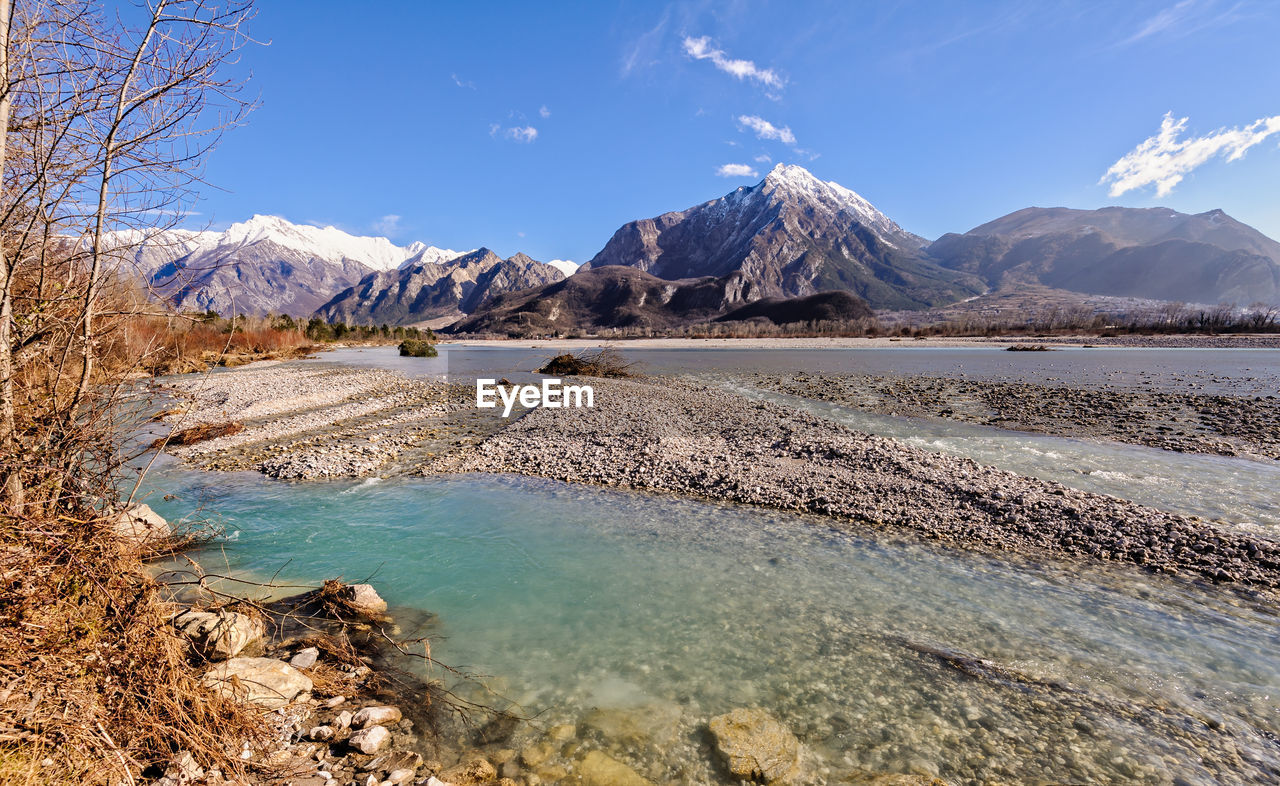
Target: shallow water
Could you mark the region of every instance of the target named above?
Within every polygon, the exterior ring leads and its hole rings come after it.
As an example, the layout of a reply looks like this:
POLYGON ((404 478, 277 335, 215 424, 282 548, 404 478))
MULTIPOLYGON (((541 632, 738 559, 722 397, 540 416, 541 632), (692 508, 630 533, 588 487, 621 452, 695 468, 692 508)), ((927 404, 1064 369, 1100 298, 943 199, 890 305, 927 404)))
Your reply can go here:
MULTIPOLYGON (((1001 780, 1171 783, 1175 773, 1189 783, 1266 782, 1280 775, 1280 755, 1268 736, 1278 732, 1280 628, 1271 613, 1174 582, 1117 571, 1039 566, 836 532, 822 522, 753 509, 495 476, 287 484, 244 473, 211 476, 165 462, 151 480, 179 498, 153 505, 171 518, 204 506, 220 512, 233 539, 224 549, 232 568, 292 581, 373 578, 392 604, 432 610, 440 619, 431 633, 435 658, 494 677, 503 694, 545 724, 576 721, 594 707, 680 721, 673 738, 616 752, 658 782, 704 782, 717 779, 697 729, 709 717, 737 706, 765 706, 802 736, 832 778, 849 769, 934 772, 961 784, 1001 780), (968 674, 921 650, 950 650, 991 662, 968 674)), ((203 556, 207 570, 221 557, 221 550, 203 556)))

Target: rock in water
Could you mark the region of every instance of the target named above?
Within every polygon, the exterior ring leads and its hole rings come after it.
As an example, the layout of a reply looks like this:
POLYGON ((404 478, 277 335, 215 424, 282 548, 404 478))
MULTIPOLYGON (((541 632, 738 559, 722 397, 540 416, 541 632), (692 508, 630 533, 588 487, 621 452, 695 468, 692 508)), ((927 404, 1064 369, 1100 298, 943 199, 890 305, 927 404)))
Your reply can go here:
POLYGON ((165 519, 157 514, 147 504, 137 504, 118 514, 110 526, 119 537, 136 545, 154 545, 172 537, 171 527, 165 519))
POLYGON ((438 777, 446 783, 456 786, 475 786, 492 782, 498 778, 496 769, 491 763, 482 758, 476 758, 456 765, 440 773, 438 777))
POLYGON ((759 709, 738 708, 725 715, 715 717, 708 723, 718 750, 725 759, 730 772, 739 778, 762 781, 769 784, 789 784, 797 781, 800 774, 800 744, 797 738, 782 724, 766 711, 759 709))
POLYGON ((860 772, 851 776, 844 782, 858 786, 949 786, 946 782, 937 778, 926 776, 889 773, 872 773, 860 772))
POLYGON ((173 624, 179 633, 190 640, 199 651, 211 660, 224 660, 238 656, 246 650, 260 643, 265 631, 263 623, 244 614, 222 610, 213 612, 190 609, 174 617, 173 624))
POLYGON ((652 784, 625 764, 599 751, 591 751, 575 766, 575 771, 584 786, 652 786, 652 784))
POLYGON ((252 703, 265 708, 272 709, 287 705, 301 694, 309 693, 312 688, 312 681, 296 669, 281 661, 268 658, 233 658, 211 668, 203 677, 204 684, 216 692, 246 703, 252 703))
POLYGON ((353 584, 343 588, 343 598, 352 609, 364 617, 376 619, 382 617, 387 609, 387 604, 370 584, 353 584))

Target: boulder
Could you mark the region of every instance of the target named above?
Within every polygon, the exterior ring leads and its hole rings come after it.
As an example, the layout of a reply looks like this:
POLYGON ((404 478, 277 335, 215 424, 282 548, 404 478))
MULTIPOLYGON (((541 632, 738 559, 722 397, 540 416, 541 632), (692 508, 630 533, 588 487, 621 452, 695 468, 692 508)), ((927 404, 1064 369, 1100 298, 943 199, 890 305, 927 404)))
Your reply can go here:
POLYGON ((738 708, 727 714, 713 718, 709 724, 718 751, 723 757, 730 772, 737 778, 762 781, 769 784, 789 784, 799 780, 801 747, 798 740, 788 729, 769 713, 761 709, 738 708))
POLYGON ((402 713, 398 708, 389 706, 371 706, 359 710, 352 718, 351 725, 356 728, 363 728, 374 725, 389 725, 399 722, 402 718, 402 713))
POLYGON ((652 786, 651 783, 625 764, 599 751, 591 751, 573 768, 584 786, 652 786))
POLYGON ((390 743, 391 734, 385 727, 376 725, 352 733, 347 742, 353 748, 364 754, 374 754, 390 743))
POLYGON ((475 758, 456 765, 440 773, 439 778, 447 783, 457 786, 475 786, 488 783, 497 779, 498 775, 496 769, 491 763, 482 758, 475 758))
POLYGON ((364 617, 372 619, 381 619, 387 610, 387 604, 370 584, 354 584, 342 587, 342 598, 352 610, 364 617))
POLYGON ((204 684, 214 691, 242 702, 255 704, 262 707, 272 709, 287 705, 300 695, 309 693, 312 688, 312 681, 296 669, 281 661, 268 658, 233 658, 208 669, 203 678, 204 684))
POLYGON ((156 545, 172 537, 172 529, 166 520, 157 514, 147 504, 137 504, 119 513, 111 523, 112 530, 122 539, 140 546, 156 545))
POLYGON ((212 660, 224 660, 235 657, 243 652, 260 644, 265 632, 263 623, 241 613, 222 610, 212 612, 193 609, 188 609, 173 619, 174 628, 187 639, 206 657, 212 660))

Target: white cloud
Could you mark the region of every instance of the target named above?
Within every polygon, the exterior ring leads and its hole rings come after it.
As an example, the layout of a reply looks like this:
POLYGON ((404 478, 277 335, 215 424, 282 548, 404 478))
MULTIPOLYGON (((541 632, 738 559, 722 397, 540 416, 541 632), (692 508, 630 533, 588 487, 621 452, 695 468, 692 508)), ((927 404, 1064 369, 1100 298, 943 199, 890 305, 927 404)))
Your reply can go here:
POLYGON ((1230 162, 1242 158, 1248 149, 1260 143, 1273 134, 1280 133, 1280 115, 1259 119, 1246 126, 1228 129, 1224 128, 1200 137, 1181 139, 1189 118, 1175 120, 1170 112, 1163 118, 1159 133, 1145 140, 1109 168, 1098 183, 1111 182, 1109 193, 1113 197, 1155 183, 1157 196, 1166 196, 1189 172, 1221 154, 1230 162))
POLYGON ((772 69, 758 67, 753 61, 729 58, 723 50, 713 48, 709 36, 703 36, 698 38, 688 37, 683 38, 683 47, 686 54, 698 60, 709 59, 716 68, 741 80, 747 79, 776 90, 781 90, 786 82, 772 69))
POLYGON ((758 172, 746 164, 731 163, 720 166, 716 171, 716 175, 720 177, 758 177, 758 172))
POLYGON ((764 154, 760 154, 754 157, 754 159, 757 163, 765 164, 773 162, 771 156, 764 154))
POLYGON ((500 124, 496 123, 491 123, 489 126, 489 135, 492 137, 496 136, 501 129, 500 124))
POLYGON ((551 116, 551 112, 546 105, 542 105, 539 110, 539 115, 543 118, 547 118, 551 116))
POLYGON ((383 216, 372 224, 373 230, 384 236, 390 236, 396 234, 400 229, 400 223, 402 216, 395 214, 389 214, 383 216))
POLYGON ((759 139, 771 139, 780 141, 787 145, 792 146, 796 145, 796 139, 790 128, 785 126, 780 128, 758 116, 750 115, 743 115, 738 117, 738 123, 753 130, 759 139))
POLYGON ((505 129, 504 136, 507 138, 522 143, 530 143, 537 139, 538 134, 538 130, 531 126, 519 126, 505 129))
POLYGON ((450 75, 451 76, 456 85, 461 88, 475 90, 476 88, 473 82, 463 80, 455 73, 450 75))

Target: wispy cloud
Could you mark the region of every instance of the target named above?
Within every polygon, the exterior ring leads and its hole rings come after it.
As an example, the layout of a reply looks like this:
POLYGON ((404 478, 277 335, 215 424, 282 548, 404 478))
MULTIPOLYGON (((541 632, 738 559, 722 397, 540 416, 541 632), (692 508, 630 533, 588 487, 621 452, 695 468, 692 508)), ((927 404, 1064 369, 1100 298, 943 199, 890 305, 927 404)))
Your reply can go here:
POLYGON ((749 80, 776 91, 781 90, 785 84, 783 78, 772 69, 759 67, 751 60, 730 58, 723 50, 713 48, 710 37, 703 36, 698 38, 688 37, 683 38, 683 47, 686 54, 697 60, 710 60, 716 68, 741 80, 749 80))
POLYGON ((542 105, 539 110, 539 115, 543 118, 548 118, 551 116, 551 112, 546 105, 542 105))
POLYGON ((538 131, 535 127, 529 126, 518 126, 505 129, 504 135, 509 139, 523 143, 532 143, 538 136, 538 131))
POLYGON ((475 90, 476 88, 473 82, 461 79, 455 72, 450 76, 458 87, 475 90))
POLYGON ((771 163, 772 159, 770 155, 764 154, 759 154, 754 157, 754 161, 758 163, 764 164, 771 163))
POLYGON ((382 235, 387 236, 391 236, 399 232, 400 228, 401 215, 393 214, 384 215, 372 224, 372 229, 382 235))
POLYGON ((623 54, 621 65, 621 73, 624 77, 629 76, 635 69, 646 67, 658 62, 657 51, 664 30, 670 18, 671 8, 667 7, 654 27, 640 35, 623 54))
POLYGON ((758 138, 763 139, 777 140, 792 147, 796 144, 796 139, 789 127, 777 127, 770 122, 758 116, 750 115, 740 115, 737 120, 740 126, 749 128, 755 132, 758 138))
POLYGON ((758 172, 749 165, 737 163, 731 163, 722 165, 718 168, 715 174, 720 177, 758 177, 758 172))
POLYGON ((1111 183, 1109 192, 1112 197, 1152 184, 1156 186, 1157 196, 1165 196, 1191 171, 1217 156, 1225 156, 1227 161, 1240 160, 1251 147, 1280 132, 1280 115, 1260 119, 1242 127, 1220 129, 1204 136, 1181 139, 1189 118, 1174 119, 1170 112, 1163 118, 1159 132, 1141 143, 1109 168, 1098 183, 1111 183))
POLYGON ((1144 20, 1134 33, 1120 42, 1118 46, 1125 46, 1158 37, 1178 39, 1207 28, 1230 23, 1243 18, 1239 12, 1244 4, 1238 1, 1226 7, 1218 0, 1180 0, 1144 20))

